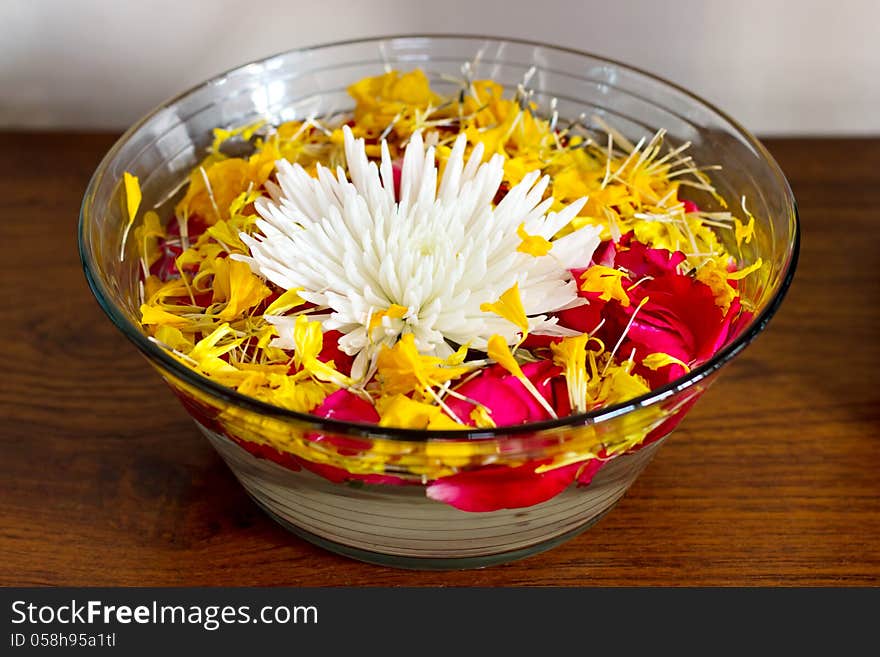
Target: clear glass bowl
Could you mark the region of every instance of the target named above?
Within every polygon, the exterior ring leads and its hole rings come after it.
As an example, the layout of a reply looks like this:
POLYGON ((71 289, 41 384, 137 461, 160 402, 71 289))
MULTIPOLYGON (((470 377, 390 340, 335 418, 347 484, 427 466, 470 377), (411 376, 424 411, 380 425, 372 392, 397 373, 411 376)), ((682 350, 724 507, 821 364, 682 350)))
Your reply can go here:
MULTIPOLYGON (((254 500, 290 531, 331 550, 367 561, 412 568, 466 568, 502 562, 547 549, 589 527, 617 503, 677 423, 725 365, 764 328, 782 300, 794 272, 798 250, 798 223, 794 198, 778 165, 754 137, 717 109, 679 87, 635 69, 588 54, 537 43, 480 37, 407 36, 360 40, 288 52, 237 68, 197 87, 160 106, 125 133, 101 162, 84 195, 79 230, 81 256, 88 281, 103 310, 166 380, 254 500), (120 261, 123 171, 139 175, 144 197, 142 208, 166 208, 178 197, 187 174, 207 152, 213 128, 243 125, 262 118, 272 123, 330 114, 352 106, 345 88, 361 78, 391 70, 424 69, 437 91, 453 93, 463 62, 473 61, 475 78, 491 78, 512 90, 534 66, 530 84, 539 107, 547 108, 554 97, 561 118, 599 117, 634 141, 665 127, 671 144, 689 141, 696 161, 724 166, 712 178, 720 194, 735 207, 744 194, 757 221, 755 238, 743 250, 748 263, 761 256, 766 266, 741 282, 741 294, 756 310, 751 323, 710 361, 680 379, 631 402, 595 412, 516 427, 450 433, 389 429, 318 418, 269 406, 221 386, 184 367, 147 339, 140 327, 137 258, 120 261), (638 445, 603 464, 590 482, 597 451, 627 441, 638 445), (465 489, 483 511, 465 511, 440 501, 465 489), (572 464, 545 472, 539 467, 552 461, 572 464)), ((694 195, 703 209, 719 209, 716 199, 694 195)))

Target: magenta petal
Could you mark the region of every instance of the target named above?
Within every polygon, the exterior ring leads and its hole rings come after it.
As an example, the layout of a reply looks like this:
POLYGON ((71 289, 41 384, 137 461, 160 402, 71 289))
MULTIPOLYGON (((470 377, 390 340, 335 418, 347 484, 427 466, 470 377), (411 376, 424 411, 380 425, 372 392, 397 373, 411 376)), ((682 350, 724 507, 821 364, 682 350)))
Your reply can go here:
MULTIPOLYGON (((647 353, 660 352, 669 354, 687 363, 703 362, 711 357, 727 337, 729 326, 721 310, 716 304, 711 290, 707 285, 688 276, 675 273, 667 273, 637 286, 631 295, 632 305, 624 311, 626 316, 631 317, 644 297, 649 299, 639 311, 627 335, 628 340, 644 347, 647 353)), ((608 329, 611 339, 618 339, 626 319, 609 316, 608 329)))
POLYGON ((734 302, 728 312, 727 316, 730 320, 730 324, 727 337, 732 339, 740 335, 753 319, 754 315, 752 312, 741 310, 741 306, 738 299, 734 299, 734 302))
POLYGON ((609 267, 613 267, 616 254, 617 246, 613 241, 607 241, 598 247, 592 258, 592 264, 597 264, 609 267))
POLYGON ((592 333, 601 322, 603 310, 607 305, 604 301, 598 299, 598 293, 588 304, 557 312, 558 321, 559 325, 568 328, 584 333, 592 333))
POLYGON ((229 436, 234 442, 257 458, 269 460, 291 470, 296 471, 301 470, 300 461, 297 457, 289 453, 281 452, 270 446, 256 443, 238 438, 234 436, 229 436))
POLYGON ((686 362, 692 360, 693 350, 693 340, 687 327, 681 324, 666 330, 653 326, 647 322, 641 322, 635 321, 632 325, 628 334, 629 340, 638 344, 643 345, 646 355, 650 353, 664 353, 686 362))
POLYGON ((697 204, 691 201, 684 199, 679 199, 684 206, 684 211, 687 213, 692 213, 699 212, 699 208, 697 204))
POLYGON ((401 178, 402 180, 403 159, 399 158, 392 161, 392 172, 395 200, 400 201, 401 178))
POLYGON ((326 397, 322 403, 312 413, 320 417, 352 422, 369 423, 377 423, 380 418, 374 406, 361 398, 346 390, 341 389, 326 397))
POLYGON ((318 354, 318 359, 323 362, 328 362, 332 361, 335 365, 337 370, 347 375, 350 374, 354 358, 343 352, 339 348, 338 341, 342 334, 334 330, 330 330, 323 333, 323 342, 322 351, 318 354))
MULTIPOLYGON (((477 402, 490 410, 492 419, 497 426, 513 425, 550 419, 550 415, 539 402, 518 379, 497 366, 488 368, 479 376, 457 388, 459 394, 477 402)), ((563 415, 568 413, 567 396, 557 402, 556 387, 552 384, 561 371, 548 360, 523 365, 523 372, 539 392, 558 413, 563 415)), ((460 420, 473 425, 470 415, 474 408, 471 402, 456 398, 447 398, 446 402, 460 420)))
POLYGON ((665 249, 654 249, 632 239, 628 239, 620 244, 614 260, 614 267, 621 267, 631 273, 633 281, 646 276, 658 277, 667 274, 676 274, 678 265, 686 258, 682 252, 671 252, 665 249))
POLYGON ((637 451, 661 439, 673 431, 684 418, 703 393, 700 392, 687 401, 684 405, 662 423, 649 432, 642 443, 632 449, 631 451, 637 451))
MULTIPOLYGON (((336 420, 363 423, 375 423, 379 422, 379 416, 373 405, 359 397, 345 390, 338 390, 327 397, 312 413, 318 417, 329 418, 336 420)), ((371 449, 372 442, 366 438, 331 433, 327 434, 313 433, 308 436, 309 440, 316 442, 326 442, 334 445, 341 455, 353 456, 371 449)))
POLYGON ((436 480, 427 487, 427 496, 434 500, 446 503, 462 511, 481 512, 528 507, 548 500, 560 493, 572 483, 582 464, 577 463, 541 473, 535 473, 537 465, 533 463, 515 467, 490 466, 479 470, 463 472, 436 480))
MULTIPOLYGON (((460 387, 458 392, 480 403, 490 410, 494 422, 498 425, 520 424, 526 421, 534 410, 519 389, 523 386, 516 381, 518 388, 503 379, 487 376, 480 376, 460 387)), ((470 415, 475 407, 467 401, 459 399, 447 399, 447 403, 455 414, 463 421, 473 424, 470 415)))
POLYGON ((587 486, 591 483, 593 478, 604 465, 607 462, 599 458, 595 458, 581 464, 582 466, 576 477, 577 482, 579 487, 583 487, 587 486))

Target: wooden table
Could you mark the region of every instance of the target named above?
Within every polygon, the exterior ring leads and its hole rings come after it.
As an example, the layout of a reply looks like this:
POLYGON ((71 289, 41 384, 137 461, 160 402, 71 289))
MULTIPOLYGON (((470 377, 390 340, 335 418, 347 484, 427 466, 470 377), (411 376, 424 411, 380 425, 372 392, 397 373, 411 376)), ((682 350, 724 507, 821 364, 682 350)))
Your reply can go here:
POLYGON ((3 218, 0 364, 5 368, 0 399, 0 585, 396 585, 879 584, 880 580, 880 280, 877 255, 880 238, 880 140, 767 140, 789 178, 800 205, 804 234, 800 267, 788 299, 768 330, 727 371, 668 442, 618 507, 594 528, 563 546, 520 562, 476 571, 421 573, 365 565, 323 551, 285 532, 256 508, 159 379, 103 315, 87 288, 76 251, 76 224, 82 192, 113 134, 0 134, 0 210, 3 218))

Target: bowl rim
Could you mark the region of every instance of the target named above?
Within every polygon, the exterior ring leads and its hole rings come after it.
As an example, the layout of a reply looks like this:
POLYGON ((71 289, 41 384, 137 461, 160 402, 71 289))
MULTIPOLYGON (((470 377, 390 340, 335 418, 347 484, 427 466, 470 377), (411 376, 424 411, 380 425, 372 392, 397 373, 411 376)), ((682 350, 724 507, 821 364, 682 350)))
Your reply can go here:
POLYGON ((154 361, 174 377, 223 401, 262 415, 294 421, 315 430, 326 430, 336 433, 411 442, 425 442, 432 439, 502 439, 506 437, 597 424, 659 402, 690 387, 715 373, 736 356, 761 333, 778 310, 791 285, 799 258, 801 229, 797 203, 786 177, 773 157, 751 132, 715 105, 676 83, 637 67, 587 51, 525 39, 474 34, 430 33, 401 33, 343 40, 285 50, 232 67, 169 98, 141 117, 120 136, 102 159, 89 181, 80 209, 77 231, 78 249, 87 282, 98 303, 111 321, 149 360, 154 361), (542 421, 484 429, 474 428, 455 430, 409 429, 327 418, 282 408, 250 397, 210 379, 185 366, 147 338, 141 329, 128 319, 111 299, 96 273, 85 241, 87 207, 93 191, 120 149, 144 125, 159 113, 194 93, 246 68, 280 57, 352 45, 384 42, 407 39, 460 40, 487 41, 532 46, 588 58, 626 70, 675 90, 727 122, 769 167, 790 206, 793 234, 789 244, 789 256, 777 292, 751 321, 744 331, 706 362, 674 380, 633 399, 591 411, 542 421))

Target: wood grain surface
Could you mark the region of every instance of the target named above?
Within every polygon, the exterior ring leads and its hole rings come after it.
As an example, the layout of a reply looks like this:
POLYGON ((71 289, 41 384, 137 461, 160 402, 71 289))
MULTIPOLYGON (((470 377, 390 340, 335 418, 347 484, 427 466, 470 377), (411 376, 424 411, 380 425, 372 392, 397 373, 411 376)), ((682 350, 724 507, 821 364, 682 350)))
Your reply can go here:
POLYGON ((256 508, 157 376, 101 312, 82 276, 76 246, 76 224, 83 188, 115 136, 95 134, 1 134, 0 211, 3 220, 0 364, 4 367, 0 392, 0 585, 776 585, 880 584, 880 276, 878 272, 880 140, 766 140, 791 182, 800 207, 803 230, 801 264, 788 298, 767 331, 733 364, 687 418, 617 508, 595 527, 557 549, 519 562, 475 571, 420 573, 366 565, 327 553, 285 532, 256 508))

